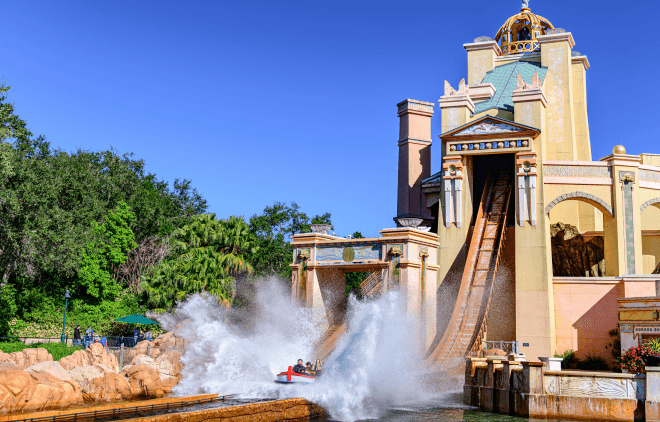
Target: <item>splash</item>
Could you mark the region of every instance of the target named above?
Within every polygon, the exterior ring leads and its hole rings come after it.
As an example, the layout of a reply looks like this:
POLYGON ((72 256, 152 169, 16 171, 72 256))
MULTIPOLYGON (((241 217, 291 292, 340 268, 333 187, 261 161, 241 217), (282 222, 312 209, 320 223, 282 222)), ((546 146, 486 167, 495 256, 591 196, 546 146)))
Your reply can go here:
POLYGON ((184 366, 183 378, 173 391, 177 395, 208 394, 238 394, 243 398, 274 398, 303 397, 322 406, 333 419, 347 421, 376 418, 388 409, 422 402, 429 399, 426 389, 418 379, 424 372, 422 354, 415 339, 415 322, 406 315, 398 292, 389 292, 377 300, 364 303, 351 298, 348 305, 348 331, 325 363, 323 376, 313 385, 283 385, 274 383, 275 376, 300 358, 311 362, 312 346, 320 334, 310 310, 293 305, 287 292, 275 282, 265 282, 258 289, 256 309, 249 316, 232 314, 233 310, 221 309, 214 300, 197 295, 179 306, 175 318, 171 316, 162 323, 170 330, 180 321, 176 332, 191 341, 182 358, 184 366), (240 325, 232 321, 241 320, 240 325))

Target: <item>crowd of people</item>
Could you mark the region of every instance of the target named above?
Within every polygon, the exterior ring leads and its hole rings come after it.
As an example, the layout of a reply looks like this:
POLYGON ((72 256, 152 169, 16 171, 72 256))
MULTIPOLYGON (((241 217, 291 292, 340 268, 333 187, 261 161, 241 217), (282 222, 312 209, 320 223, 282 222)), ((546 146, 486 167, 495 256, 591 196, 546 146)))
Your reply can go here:
MULTIPOLYGON (((73 344, 76 346, 81 346, 85 349, 94 343, 99 343, 103 345, 103 347, 107 347, 108 341, 107 337, 99 333, 95 333, 91 325, 84 331, 84 337, 81 332, 81 327, 79 324, 74 330, 73 344)), ((133 331, 133 344, 127 344, 127 346, 131 347, 144 340, 153 341, 153 333, 148 329, 144 334, 140 328, 135 328, 133 331)))

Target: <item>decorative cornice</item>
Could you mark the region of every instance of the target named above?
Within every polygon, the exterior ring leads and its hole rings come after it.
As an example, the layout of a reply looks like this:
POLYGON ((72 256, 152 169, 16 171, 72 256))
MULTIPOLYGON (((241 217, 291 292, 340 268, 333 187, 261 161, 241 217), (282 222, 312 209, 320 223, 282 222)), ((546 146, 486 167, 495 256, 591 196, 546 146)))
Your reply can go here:
POLYGON ((472 51, 489 50, 493 50, 498 56, 501 55, 501 49, 496 41, 491 40, 491 41, 480 42, 476 42, 463 44, 464 49, 469 52, 472 51))
POLYGON ((538 37, 538 42, 541 44, 555 42, 565 41, 569 43, 570 48, 574 48, 575 44, 572 33, 568 32, 560 33, 546 35, 542 35, 538 37))
POLYGON ((575 56, 577 57, 572 57, 572 64, 576 64, 581 62, 586 70, 587 70, 591 67, 590 66, 589 62, 586 56, 575 56))
POLYGON ((471 100, 476 101, 484 101, 489 99, 493 96, 496 91, 496 89, 492 83, 490 82, 486 83, 474 84, 469 86, 469 96, 471 100))
POLYGON ((397 113, 399 117, 403 115, 408 113, 421 115, 430 117, 434 114, 433 108, 434 104, 433 103, 410 99, 407 99, 397 104, 398 109, 397 113))

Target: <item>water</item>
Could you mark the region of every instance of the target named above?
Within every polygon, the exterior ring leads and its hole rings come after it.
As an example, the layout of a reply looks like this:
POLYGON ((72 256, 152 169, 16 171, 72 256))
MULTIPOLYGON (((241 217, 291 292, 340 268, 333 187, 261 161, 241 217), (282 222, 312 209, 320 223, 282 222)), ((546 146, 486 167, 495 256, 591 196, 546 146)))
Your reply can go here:
MULTIPOLYGON (((285 385, 273 383, 276 376, 299 358, 311 362, 312 345, 320 334, 314 325, 314 315, 310 309, 298 307, 291 302, 289 291, 277 283, 264 281, 257 291, 256 305, 248 316, 219 307, 213 298, 196 295, 178 307, 177 312, 162 322, 165 328, 172 331, 178 324, 177 333, 191 341, 181 361, 184 365, 183 378, 174 390, 175 395, 212 394, 237 394, 240 399, 251 400, 277 398, 303 397, 323 407, 328 413, 328 420, 352 421, 365 420, 399 421, 453 418, 464 420, 474 416, 482 419, 490 415, 469 411, 459 403, 463 386, 449 380, 428 385, 420 379, 429 370, 416 340, 416 322, 405 314, 398 292, 389 292, 376 301, 360 302, 349 298, 347 318, 349 329, 325 363, 323 376, 313 385, 285 385)), ((491 420, 523 420, 515 419, 489 419, 491 420)))

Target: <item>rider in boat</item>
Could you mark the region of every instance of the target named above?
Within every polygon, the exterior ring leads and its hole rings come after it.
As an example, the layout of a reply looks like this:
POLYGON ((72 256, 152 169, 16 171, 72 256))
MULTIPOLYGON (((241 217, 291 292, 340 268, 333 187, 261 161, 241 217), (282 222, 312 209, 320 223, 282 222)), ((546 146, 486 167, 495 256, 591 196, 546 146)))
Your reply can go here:
POLYGON ((303 361, 302 359, 298 359, 297 363, 292 369, 293 372, 301 374, 305 374, 305 366, 303 365, 303 361))

